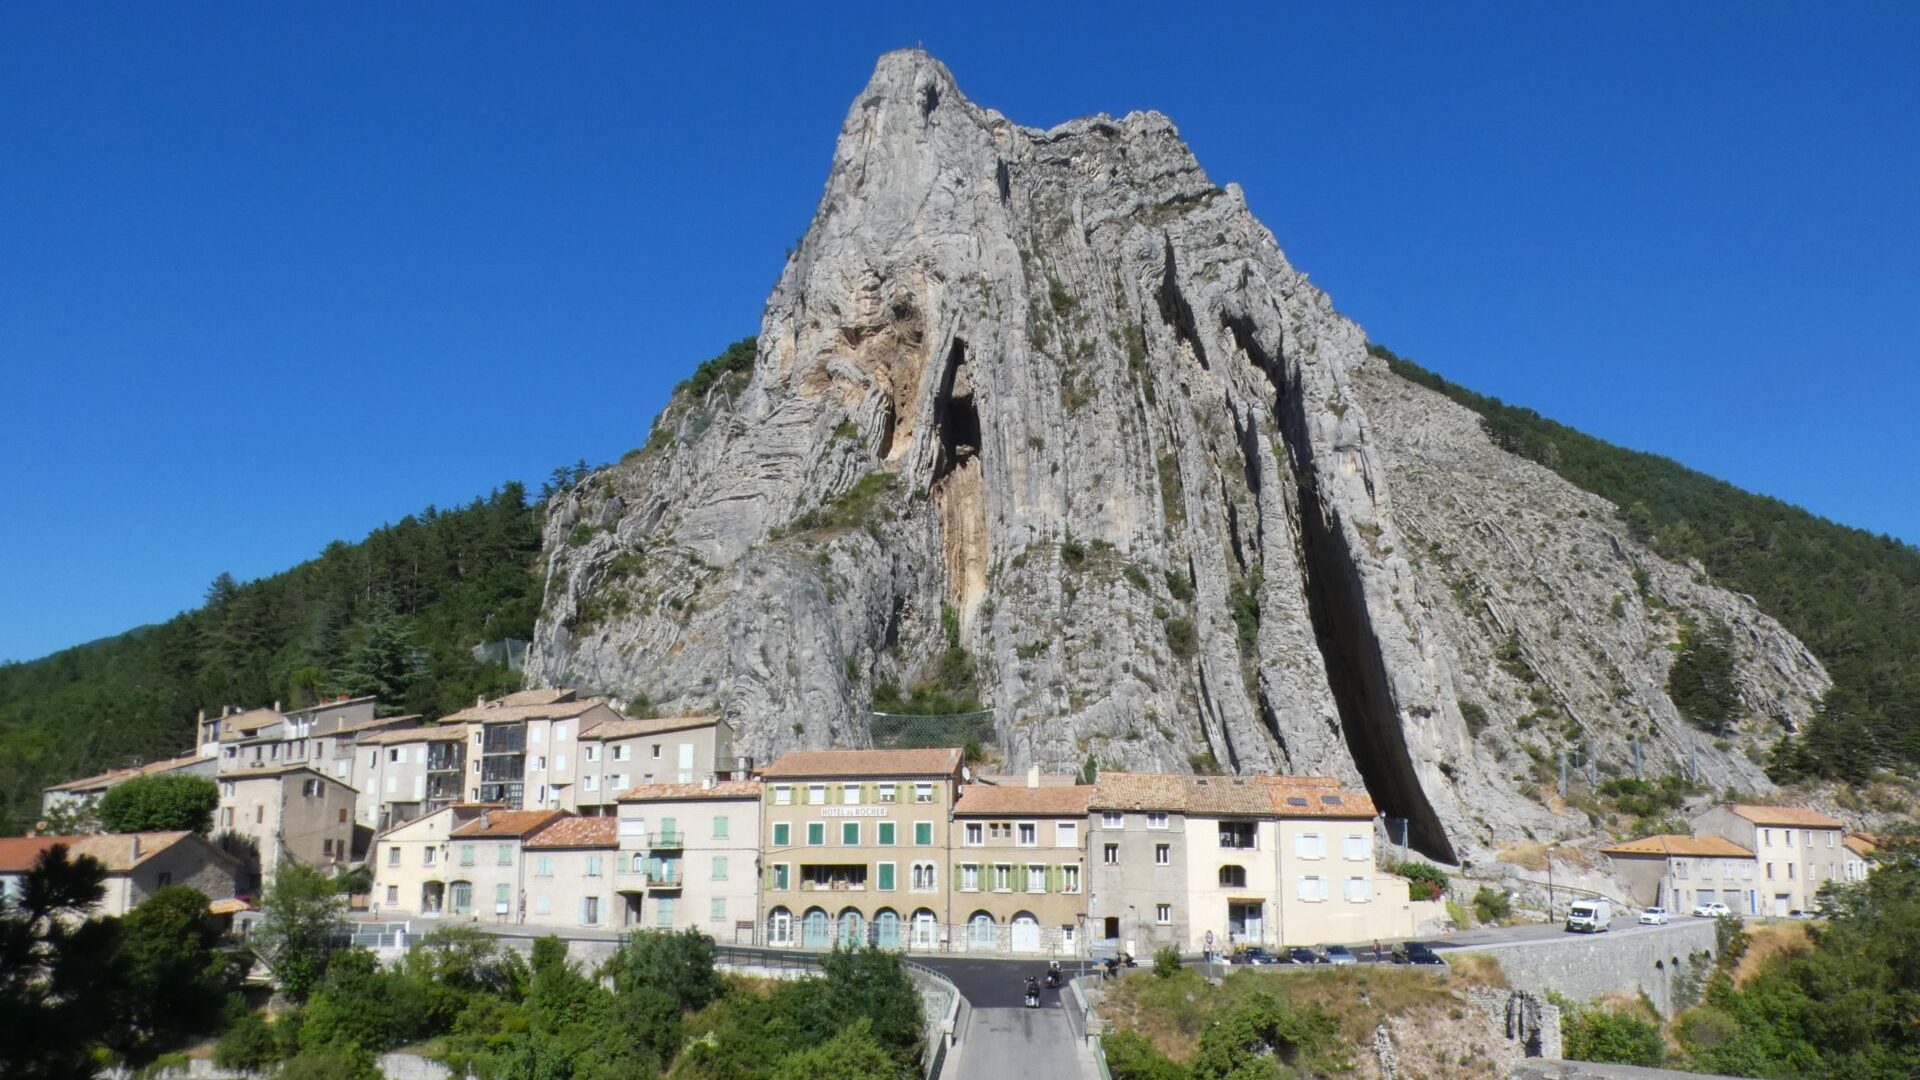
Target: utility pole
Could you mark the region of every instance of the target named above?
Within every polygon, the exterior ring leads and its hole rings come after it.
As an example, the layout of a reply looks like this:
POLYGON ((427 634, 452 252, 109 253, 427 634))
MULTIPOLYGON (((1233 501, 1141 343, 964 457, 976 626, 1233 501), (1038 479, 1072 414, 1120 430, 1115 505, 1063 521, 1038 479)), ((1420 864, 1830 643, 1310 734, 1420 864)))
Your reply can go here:
POLYGON ((1630 736, 1633 758, 1634 776, 1636 780, 1644 780, 1643 771, 1642 750, 1637 736, 1630 736))
POLYGON ((1568 767, 1566 751, 1562 750, 1559 754, 1559 774, 1558 789, 1559 797, 1564 800, 1567 795, 1567 783, 1568 767))

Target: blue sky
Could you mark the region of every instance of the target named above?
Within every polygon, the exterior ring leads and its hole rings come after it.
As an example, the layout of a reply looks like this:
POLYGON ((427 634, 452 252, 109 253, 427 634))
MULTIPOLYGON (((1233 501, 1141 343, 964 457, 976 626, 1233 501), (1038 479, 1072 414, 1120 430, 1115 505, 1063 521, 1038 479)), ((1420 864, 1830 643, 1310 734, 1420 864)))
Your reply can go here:
POLYGON ((949 64, 967 95, 1029 125, 1149 107, 1173 116, 1216 181, 1238 181, 1291 258, 1378 340, 1467 385, 1871 530, 1920 539, 1912 411, 1920 402, 1920 136, 1920 4, 1713 4, 1251 5, 1245 7, 962 5, 639 6, 634 4, 0 5, 0 429, 0 657, 27 658, 191 608, 216 573, 260 577, 429 504, 449 505, 580 457, 603 462, 640 443, 674 381, 725 343, 756 330, 762 302, 818 199, 839 121, 883 50, 920 43, 949 64))

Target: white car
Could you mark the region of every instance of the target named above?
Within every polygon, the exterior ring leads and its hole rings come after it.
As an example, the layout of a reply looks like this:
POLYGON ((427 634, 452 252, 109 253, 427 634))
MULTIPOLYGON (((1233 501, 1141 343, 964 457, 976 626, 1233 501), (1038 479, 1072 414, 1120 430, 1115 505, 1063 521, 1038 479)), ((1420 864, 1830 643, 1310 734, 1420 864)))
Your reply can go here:
POLYGON ((1726 904, 1718 902, 1711 902, 1696 906, 1691 913, 1697 917, 1719 918, 1730 916, 1732 913, 1726 904))
POLYGON ((1669 921, 1669 916, 1665 909, 1660 907, 1649 907, 1641 911, 1638 918, 1639 923, 1645 925, 1666 925, 1669 921))

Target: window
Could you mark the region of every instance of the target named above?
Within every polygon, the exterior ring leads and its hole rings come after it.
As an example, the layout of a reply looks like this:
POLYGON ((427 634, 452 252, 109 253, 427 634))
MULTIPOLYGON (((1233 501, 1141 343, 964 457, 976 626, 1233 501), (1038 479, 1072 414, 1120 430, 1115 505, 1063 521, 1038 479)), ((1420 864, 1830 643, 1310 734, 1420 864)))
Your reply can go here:
POLYGON ((390 905, 399 903, 399 889, 397 885, 389 885, 387 888, 386 901, 390 905))
POLYGON ((388 854, 387 865, 390 867, 396 867, 400 866, 401 854, 401 848, 396 845, 388 847, 388 854))
POLYGON ((601 748, 600 744, 594 743, 589 743, 584 749, 584 759, 588 762, 598 762, 601 757, 601 748))
POLYGON ((914 802, 921 804, 931 804, 934 800, 934 789, 932 783, 915 783, 914 802))
POLYGON ((552 858, 548 856, 541 856, 536 860, 535 873, 535 877, 551 877, 553 874, 553 867, 552 858))
POLYGON ((496 885, 494 902, 496 914, 504 914, 510 911, 512 888, 510 884, 502 882, 496 885))
POLYGON ((1303 859, 1320 859, 1324 857, 1324 847, 1323 838, 1318 834, 1307 833, 1296 836, 1296 857, 1303 859))
POLYGON ((558 724, 554 726, 554 738, 555 742, 563 742, 568 740, 568 729, 566 724, 558 724))
POLYGON ((1103 850, 1103 864, 1110 866, 1119 866, 1119 845, 1115 843, 1106 843, 1103 850))
POLYGON ((389 752, 388 763, 399 763, 402 759, 402 749, 397 748, 389 748, 389 752))
POLYGON ((650 746, 651 757, 656 760, 661 758, 662 747, 660 743, 655 743, 650 746))
POLYGON ((1827 845, 1830 849, 1836 846, 1836 840, 1837 834, 1833 832, 1826 833, 1827 845))
POLYGON ((1026 868, 1026 890, 1031 893, 1046 893, 1047 871, 1045 866, 1040 864, 1029 864, 1026 868))
POLYGON ((994 891, 1001 892, 1012 891, 1012 868, 1010 864, 995 864, 992 868, 993 874, 992 879, 994 891))
POLYGON ((841 824, 841 845, 846 846, 858 846, 860 842, 860 823, 856 821, 846 821, 841 824))
POLYGON ((882 891, 893 891, 896 887, 896 864, 891 862, 877 863, 877 888, 882 891))
POLYGON ((260 824, 264 823, 264 805, 256 805, 255 810, 255 823, 260 824))
POLYGON ((227 827, 231 827, 234 822, 234 808, 230 807, 225 807, 221 809, 221 824, 227 827))
POLYGON ((621 773, 608 775, 607 791, 611 792, 625 790, 630 786, 627 774, 621 773))
POLYGON ((1155 905, 1155 920, 1157 925, 1167 925, 1171 923, 1171 905, 1166 903, 1160 903, 1155 905))
POLYGON ((894 846, 896 841, 897 824, 890 821, 883 821, 876 824, 876 844, 880 846, 894 846))
POLYGON ((566 755, 563 753, 555 755, 554 768, 557 771, 565 771, 567 767, 567 762, 566 755))
POLYGON ((926 821, 916 821, 914 825, 914 842, 916 846, 932 846, 934 841, 933 836, 933 823, 926 821))
POLYGON ((810 784, 808 790, 807 801, 809 805, 823 805, 826 801, 826 786, 822 784, 810 784))
POLYGON ((1687 860, 1683 859, 1676 859, 1674 867, 1675 871, 1675 877, 1683 879, 1688 878, 1690 874, 1689 864, 1687 860))
POLYGON ((1762 829, 1761 831, 1764 846, 1773 846, 1773 838, 1771 829, 1762 829))
POLYGON ((791 805, 793 792, 790 785, 777 785, 773 787, 774 805, 791 805))
POLYGON ((860 805, 862 793, 860 784, 845 784, 842 789, 842 805, 860 805))
POLYGON ((964 825, 964 845, 972 847, 982 846, 984 842, 984 831, 982 823, 976 822, 969 822, 964 825))
POLYGON ((534 904, 534 910, 537 915, 548 915, 551 911, 551 902, 550 897, 544 894, 535 895, 534 904))
POLYGON ((1774 864, 1770 862, 1766 866, 1766 876, 1767 880, 1774 880, 1774 864))
POLYGON ((586 868, 586 876, 591 877, 601 877, 602 857, 598 855, 591 855, 587 857, 586 868))
POLYGON ((451 906, 454 912, 460 914, 466 914, 472 912, 472 883, 463 881, 458 881, 451 884, 451 906))
POLYGON ((1225 849, 1250 850, 1256 847, 1256 823, 1223 821, 1218 823, 1218 836, 1219 846, 1225 849))
POLYGON ((791 824, 786 822, 778 822, 772 824, 772 845, 777 848, 791 847, 791 824))
POLYGON ((463 844, 461 847, 461 866, 468 867, 475 865, 475 845, 471 844, 463 844))
POLYGON ((1791 828, 1782 830, 1785 846, 1790 847, 1794 847, 1794 832, 1791 828))
POLYGON ((323 839, 322 849, 324 857, 331 858, 334 852, 334 841, 331 838, 323 839))
POLYGON ((1796 864, 1788 863, 1787 866, 1787 876, 1789 880, 1794 880, 1796 877, 1796 864))
POLYGON ((1117 830, 1124 828, 1124 813, 1117 811, 1102 811, 1102 829, 1117 830))
POLYGON ((1317 902, 1326 900, 1328 896, 1328 888, 1326 879, 1318 876, 1304 875, 1297 878, 1297 898, 1302 901, 1317 902))
POLYGON ((626 744, 620 744, 613 747, 613 760, 620 761, 627 761, 631 760, 631 746, 626 744))
POLYGON ((825 844, 825 822, 809 822, 806 826, 807 846, 820 846, 825 844))
POLYGON ((716 882, 728 880, 728 856, 714 856, 712 859, 711 880, 716 882))
POLYGON ((931 862, 917 862, 912 865, 911 875, 911 883, 913 891, 924 892, 937 890, 937 866, 931 862))
POLYGON ((1166 866, 1170 865, 1170 844, 1155 844, 1155 864, 1158 866, 1166 866))
POLYGON ((782 891, 789 889, 790 875, 790 865, 783 863, 772 864, 772 880, 771 889, 782 891))
POLYGON ((727 916, 726 909, 726 897, 716 897, 711 900, 710 921, 717 922, 724 922, 727 916))
POLYGON ((1218 882, 1221 887, 1242 889, 1246 888, 1247 877, 1245 867, 1237 865, 1222 865, 1218 871, 1218 882))
POLYGON ((1346 879, 1345 888, 1345 898, 1348 902, 1357 903, 1367 903, 1372 899, 1372 882, 1369 877, 1361 876, 1351 876, 1346 879))
POLYGON ((1023 847, 1037 847, 1037 824, 1032 822, 1021 822, 1016 825, 1016 845, 1023 847))
POLYGON ((426 846, 422 852, 423 856, 422 863, 423 866, 431 866, 435 865, 436 857, 436 848, 432 846, 426 846))
POLYGON ((531 760, 530 770, 535 771, 544 771, 546 768, 546 758, 541 755, 536 755, 531 760))
POLYGON ((729 819, 721 814, 713 819, 713 838, 720 840, 729 839, 729 819))
POLYGON ((880 783, 878 787, 878 802, 883 803, 894 803, 896 799, 897 785, 893 783, 880 783))
POLYGON ((1349 834, 1344 837, 1343 844, 1343 857, 1350 861, 1362 861, 1368 858, 1368 837, 1362 834, 1349 834))
POLYGON ((1078 848, 1078 822, 1061 822, 1056 825, 1056 847, 1069 848, 1078 848))
POLYGON ((582 924, 590 926, 598 925, 600 921, 600 898, 596 896, 582 898, 582 924))
POLYGON ((598 775, 589 773, 584 777, 583 784, 584 791, 598 791, 598 775))
POLYGON ((503 843, 496 845, 497 857, 497 865, 508 866, 512 864, 513 848, 512 844, 503 843))
POLYGON ((544 742, 545 732, 544 727, 534 726, 528 729, 528 742, 538 744, 544 742))
POLYGON ((1165 829, 1169 827, 1169 815, 1165 812, 1148 812, 1147 817, 1147 829, 1165 829))
POLYGON ((977 891, 980 886, 979 866, 975 864, 963 864, 961 868, 960 881, 960 890, 965 891, 977 891))

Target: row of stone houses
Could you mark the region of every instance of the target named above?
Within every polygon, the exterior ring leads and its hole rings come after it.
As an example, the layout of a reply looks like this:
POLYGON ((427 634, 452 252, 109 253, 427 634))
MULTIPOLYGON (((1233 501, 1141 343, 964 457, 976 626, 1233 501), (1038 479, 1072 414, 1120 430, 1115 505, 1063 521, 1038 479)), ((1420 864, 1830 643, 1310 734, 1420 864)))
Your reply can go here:
POLYGON ((11 902, 19 897, 21 881, 45 850, 65 845, 71 858, 91 857, 105 869, 105 895, 90 915, 123 916, 156 890, 174 885, 196 888, 210 899, 214 914, 231 914, 245 906, 235 900, 247 873, 241 860, 193 832, 174 832, 14 837, 0 838, 0 902, 11 902))
POLYGON ((1829 883, 1847 883, 1865 878, 1873 845, 1865 835, 1849 834, 1844 823, 1815 810, 1795 807, 1729 804, 1709 808, 1690 819, 1691 833, 1647 836, 1604 849, 1635 904, 1685 912, 1709 903, 1723 903, 1736 914, 1778 916, 1816 909, 1819 888, 1829 883))
POLYGON ((1376 870, 1372 801, 1325 778, 1107 773, 1091 786, 1040 773, 965 781, 958 749, 805 751, 786 754, 754 779, 642 784, 617 794, 613 816, 479 804, 454 804, 381 832, 372 857, 381 917, 452 918, 611 930, 697 928, 723 941, 815 948, 851 941, 922 950, 1077 955, 1110 949, 1145 954, 1167 944, 1185 951, 1400 938, 1411 935, 1414 919, 1405 881, 1376 870))
POLYGON ((118 784, 142 775, 183 774, 211 777, 220 788, 213 835, 247 867, 240 888, 251 895, 264 888, 287 859, 327 868, 362 861, 376 832, 457 804, 487 802, 510 809, 541 808, 611 815, 618 794, 646 784, 693 782, 732 769, 730 728, 712 717, 627 718, 602 698, 580 700, 567 689, 516 692, 425 725, 415 716, 380 716, 374 697, 344 698, 285 713, 277 707, 202 713, 195 753, 55 785, 43 794, 43 813, 50 819, 84 807, 118 784))

